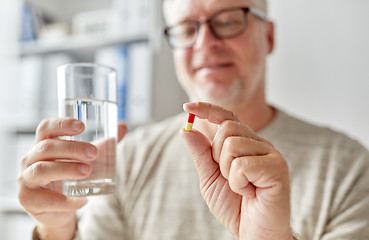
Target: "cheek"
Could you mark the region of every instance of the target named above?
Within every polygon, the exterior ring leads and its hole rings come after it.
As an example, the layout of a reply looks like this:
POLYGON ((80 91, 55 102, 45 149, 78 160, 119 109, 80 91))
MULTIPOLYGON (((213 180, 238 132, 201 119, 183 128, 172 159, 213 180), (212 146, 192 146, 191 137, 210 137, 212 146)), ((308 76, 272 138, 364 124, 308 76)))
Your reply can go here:
POLYGON ((242 40, 240 38, 239 42, 235 42, 233 47, 233 51, 236 55, 237 57, 236 61, 237 67, 242 74, 243 75, 254 75, 256 70, 258 69, 264 64, 262 64, 264 57, 263 59, 263 54, 264 50, 262 48, 262 44, 256 40, 252 39, 242 40))
POLYGON ((192 84, 193 74, 191 68, 191 58, 188 53, 184 52, 181 52, 177 51, 179 52, 174 52, 173 57, 176 73, 178 81, 188 94, 189 89, 192 84))
POLYGON ((173 58, 174 58, 175 67, 177 72, 180 76, 186 75, 187 77, 190 73, 190 58, 186 52, 184 51, 177 51, 179 52, 174 52, 173 58))

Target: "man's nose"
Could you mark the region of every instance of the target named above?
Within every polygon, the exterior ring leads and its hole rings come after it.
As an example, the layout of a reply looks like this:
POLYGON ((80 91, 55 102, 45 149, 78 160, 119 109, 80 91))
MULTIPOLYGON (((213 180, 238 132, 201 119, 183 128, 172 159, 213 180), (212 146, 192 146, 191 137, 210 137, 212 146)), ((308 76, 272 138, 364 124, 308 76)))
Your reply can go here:
POLYGON ((193 47, 194 49, 207 48, 205 47, 212 48, 218 46, 221 41, 221 39, 217 38, 213 33, 209 25, 210 24, 205 23, 200 25, 195 43, 193 47))

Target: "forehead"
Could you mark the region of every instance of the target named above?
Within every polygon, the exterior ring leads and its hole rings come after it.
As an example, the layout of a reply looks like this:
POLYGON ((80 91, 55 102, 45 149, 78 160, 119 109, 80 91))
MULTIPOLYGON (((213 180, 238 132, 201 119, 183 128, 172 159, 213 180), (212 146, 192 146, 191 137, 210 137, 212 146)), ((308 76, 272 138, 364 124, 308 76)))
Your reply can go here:
POLYGON ((180 22, 185 19, 191 19, 195 20, 204 19, 221 10, 229 8, 236 7, 254 6, 254 0, 164 0, 164 13, 167 24, 169 25, 180 22))

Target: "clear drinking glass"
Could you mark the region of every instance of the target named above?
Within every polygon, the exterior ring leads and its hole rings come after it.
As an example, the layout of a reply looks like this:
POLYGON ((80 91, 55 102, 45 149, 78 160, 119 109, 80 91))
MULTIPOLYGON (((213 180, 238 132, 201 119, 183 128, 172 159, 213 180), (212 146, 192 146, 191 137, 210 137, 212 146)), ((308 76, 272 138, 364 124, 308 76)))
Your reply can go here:
POLYGON ((58 67, 57 71, 58 91, 58 108, 60 117, 70 117, 81 120, 85 126, 84 132, 76 136, 65 136, 64 139, 76 141, 90 142, 98 148, 98 156, 96 160, 91 163, 91 173, 88 177, 81 180, 66 180, 62 181, 62 193, 68 196, 81 196, 103 194, 111 193, 115 191, 116 162, 116 146, 118 130, 117 95, 117 84, 116 71, 111 67, 90 63, 77 63, 75 64, 69 64, 58 67))

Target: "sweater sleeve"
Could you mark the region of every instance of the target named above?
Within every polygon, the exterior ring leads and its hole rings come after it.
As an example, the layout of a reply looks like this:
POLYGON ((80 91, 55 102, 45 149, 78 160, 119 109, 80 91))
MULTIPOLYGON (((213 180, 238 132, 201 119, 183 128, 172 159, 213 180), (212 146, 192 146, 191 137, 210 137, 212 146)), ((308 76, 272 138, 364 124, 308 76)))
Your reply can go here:
POLYGON ((326 224, 325 232, 321 240, 363 240, 368 239, 369 233, 369 152, 363 147, 354 143, 351 149, 346 156, 340 156, 348 158, 348 161, 341 161, 340 169, 346 169, 340 177, 341 179, 335 192, 330 211, 329 218, 326 224))
POLYGON ((118 201, 114 195, 105 195, 103 196, 94 196, 90 197, 87 205, 82 209, 82 213, 78 225, 78 230, 75 238, 76 240, 99 239, 125 239, 124 237, 125 231, 123 218, 121 216, 121 212, 118 201))

